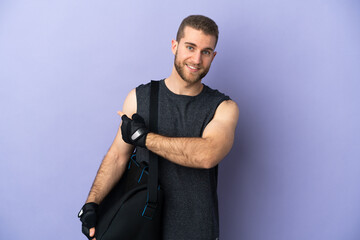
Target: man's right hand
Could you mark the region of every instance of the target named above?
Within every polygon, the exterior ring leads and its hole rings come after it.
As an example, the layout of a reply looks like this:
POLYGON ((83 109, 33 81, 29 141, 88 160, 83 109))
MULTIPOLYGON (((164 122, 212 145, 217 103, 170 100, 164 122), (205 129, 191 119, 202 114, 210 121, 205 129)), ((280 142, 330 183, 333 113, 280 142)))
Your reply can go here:
POLYGON ((120 115, 122 119, 121 132, 124 142, 131 144, 135 146, 139 146, 145 148, 146 148, 146 137, 149 132, 149 131, 146 126, 144 120, 141 116, 137 114, 133 114, 131 119, 127 117, 128 116, 119 111, 118 114, 120 115))
POLYGON ((95 229, 97 218, 97 212, 98 204, 91 202, 85 204, 80 211, 78 215, 79 218, 82 223, 82 231, 85 236, 89 239, 96 240, 94 237, 95 233, 95 229))

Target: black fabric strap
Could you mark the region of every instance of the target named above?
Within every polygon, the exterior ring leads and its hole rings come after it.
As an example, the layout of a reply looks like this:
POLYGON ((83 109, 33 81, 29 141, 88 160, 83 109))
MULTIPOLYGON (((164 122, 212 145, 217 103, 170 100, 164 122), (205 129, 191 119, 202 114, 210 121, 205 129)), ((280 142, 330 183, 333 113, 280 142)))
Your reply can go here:
MULTIPOLYGON (((148 189, 148 202, 152 206, 156 207, 158 201, 157 197, 158 179, 158 155, 157 155, 150 151, 148 151, 149 153, 149 166, 148 189)), ((150 105, 150 111, 149 128, 150 132, 158 133, 158 97, 159 85, 159 81, 151 81, 150 105)))

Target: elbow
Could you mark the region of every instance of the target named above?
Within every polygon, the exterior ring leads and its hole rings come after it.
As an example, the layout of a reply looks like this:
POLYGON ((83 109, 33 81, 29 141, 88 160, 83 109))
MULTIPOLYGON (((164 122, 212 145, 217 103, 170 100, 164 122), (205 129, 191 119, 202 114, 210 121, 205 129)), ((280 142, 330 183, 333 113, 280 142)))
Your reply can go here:
POLYGON ((203 169, 210 169, 216 167, 221 160, 217 150, 214 146, 209 146, 206 151, 201 151, 197 152, 199 153, 196 158, 198 167, 199 167, 203 169))
POLYGON ((210 169, 218 165, 219 161, 213 156, 206 156, 202 158, 200 163, 200 167, 203 169, 210 169))
POLYGON ((216 166, 215 164, 211 164, 207 163, 208 164, 203 164, 202 169, 210 169, 216 166))
POLYGON ((218 164, 218 162, 210 162, 204 165, 204 169, 210 169, 216 167, 218 164))

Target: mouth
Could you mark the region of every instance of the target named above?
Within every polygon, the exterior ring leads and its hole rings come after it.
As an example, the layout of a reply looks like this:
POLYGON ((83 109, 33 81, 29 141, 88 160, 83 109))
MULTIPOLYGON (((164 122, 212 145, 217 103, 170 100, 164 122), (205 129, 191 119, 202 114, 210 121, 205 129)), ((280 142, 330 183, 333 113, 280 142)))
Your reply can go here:
POLYGON ((194 65, 185 64, 188 68, 188 70, 189 68, 191 72, 196 72, 200 70, 200 68, 198 67, 192 66, 194 65))

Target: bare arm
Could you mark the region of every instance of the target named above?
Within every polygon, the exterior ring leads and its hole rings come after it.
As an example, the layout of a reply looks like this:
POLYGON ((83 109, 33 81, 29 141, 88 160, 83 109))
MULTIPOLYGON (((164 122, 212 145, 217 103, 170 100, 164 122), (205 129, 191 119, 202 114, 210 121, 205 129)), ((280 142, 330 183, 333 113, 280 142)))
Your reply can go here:
POLYGON ((213 118, 204 130, 202 137, 187 138, 175 137, 167 137, 152 133, 148 133, 146 140, 146 147, 153 152, 177 164, 189 167, 198 168, 211 168, 217 165, 229 152, 233 144, 236 125, 238 120, 239 112, 237 105, 234 101, 229 100, 221 103, 217 109, 213 118))
MULTIPOLYGON (((122 138, 121 133, 120 126, 117 133, 117 134, 110 148, 104 158, 100 166, 90 191, 86 202, 94 202, 99 204, 110 191, 113 187, 118 181, 121 177, 124 171, 127 164, 128 160, 134 149, 132 145, 125 143, 122 138)), ((137 111, 136 95, 136 91, 134 88, 128 95, 124 102, 123 111, 130 116, 137 111)))

